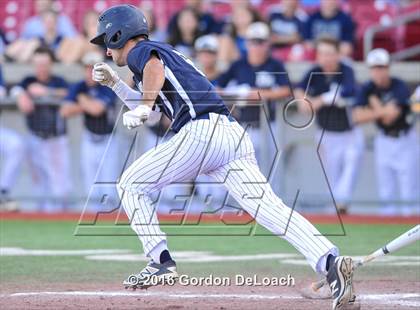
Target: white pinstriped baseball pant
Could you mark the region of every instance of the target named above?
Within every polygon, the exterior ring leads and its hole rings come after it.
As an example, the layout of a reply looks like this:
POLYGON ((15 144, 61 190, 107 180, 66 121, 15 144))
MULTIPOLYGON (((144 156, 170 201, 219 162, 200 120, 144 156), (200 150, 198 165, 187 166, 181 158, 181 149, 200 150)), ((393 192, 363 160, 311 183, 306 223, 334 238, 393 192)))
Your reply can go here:
POLYGON ((147 255, 157 246, 166 241, 166 236, 160 229, 154 206, 150 197, 153 192, 158 191, 170 183, 190 180, 201 174, 207 174, 226 186, 230 194, 256 221, 274 234, 285 239, 304 255, 312 268, 319 273, 325 273, 325 261, 328 254, 338 255, 338 249, 315 228, 312 224, 299 214, 285 205, 280 198, 275 195, 265 177, 260 171, 255 158, 253 146, 247 134, 237 122, 229 120, 226 116, 210 113, 210 119, 195 120, 188 123, 172 138, 147 152, 138 159, 123 173, 117 186, 121 201, 133 229, 139 237, 147 255))

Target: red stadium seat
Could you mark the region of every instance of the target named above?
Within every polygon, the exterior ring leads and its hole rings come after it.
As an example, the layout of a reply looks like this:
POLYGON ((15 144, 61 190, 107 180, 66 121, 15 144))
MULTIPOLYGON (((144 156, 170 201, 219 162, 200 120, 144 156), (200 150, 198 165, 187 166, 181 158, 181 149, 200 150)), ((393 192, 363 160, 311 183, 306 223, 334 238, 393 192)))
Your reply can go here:
MULTIPOLYGON (((420 21, 416 21, 414 22, 408 23, 404 28, 404 32, 403 36, 404 38, 403 43, 404 47, 411 47, 415 45, 419 44, 420 32, 420 21)), ((420 11, 420 1, 414 1, 408 5, 401 8, 399 12, 401 16, 402 15, 408 14, 420 11)), ((420 61, 420 55, 409 59, 412 60, 420 61)))
MULTIPOLYGON (((366 29, 373 25, 383 23, 392 20, 397 14, 397 7, 384 1, 380 2, 361 0, 347 1, 347 9, 353 18, 357 26, 355 35, 356 43, 354 58, 359 60, 363 60, 363 37, 366 29), (375 5, 375 3, 379 3, 379 5, 375 5)), ((383 47, 390 51, 395 51, 396 47, 395 43, 396 41, 397 29, 393 29, 376 34, 374 42, 374 47, 383 47)))
POLYGON ((31 0, 27 2, 16 0, 2 0, 1 6, 4 8, 0 10, 0 19, 2 22, 0 26, 4 31, 8 40, 12 41, 18 37, 25 20, 33 14, 33 4, 31 0))

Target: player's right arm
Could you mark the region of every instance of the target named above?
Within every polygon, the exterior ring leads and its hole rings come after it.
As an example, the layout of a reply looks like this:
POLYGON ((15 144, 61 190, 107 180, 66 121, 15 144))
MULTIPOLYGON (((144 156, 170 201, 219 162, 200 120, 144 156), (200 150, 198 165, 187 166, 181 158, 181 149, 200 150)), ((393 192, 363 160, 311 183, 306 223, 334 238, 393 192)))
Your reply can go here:
POLYGON ((69 118, 79 114, 83 113, 81 106, 77 104, 77 98, 82 89, 82 85, 81 83, 77 83, 70 86, 69 89, 68 93, 65 99, 64 99, 59 111, 61 117, 65 118, 69 118))
POLYGON ((14 87, 13 90, 14 96, 16 96, 17 101, 17 105, 20 111, 25 114, 29 114, 33 112, 35 108, 34 102, 26 90, 28 86, 33 82, 30 78, 25 78, 19 85, 14 87))
MULTIPOLYGON (((123 122, 125 126, 131 129, 139 126, 149 119, 153 122, 157 121, 160 117, 160 113, 154 112, 152 116, 152 108, 159 92, 163 85, 164 79, 164 70, 163 73, 163 82, 160 84, 158 77, 159 75, 156 69, 156 64, 154 60, 148 60, 143 71, 143 76, 148 76, 143 79, 143 93, 147 89, 147 94, 145 96, 129 87, 110 66, 104 63, 99 63, 94 66, 94 70, 92 71, 93 79, 103 85, 111 88, 130 110, 123 115, 123 122), (154 76, 156 73, 156 81, 154 81, 154 76), (159 83, 155 83, 157 80, 159 83)), ((162 65, 158 59, 160 66, 162 65)), ((154 55, 153 58, 157 59, 154 55)))
POLYGON ((95 64, 92 74, 93 80, 99 83, 104 86, 110 87, 121 100, 130 110, 134 110, 139 104, 142 99, 142 94, 134 90, 125 83, 118 75, 108 64, 102 62, 95 64))

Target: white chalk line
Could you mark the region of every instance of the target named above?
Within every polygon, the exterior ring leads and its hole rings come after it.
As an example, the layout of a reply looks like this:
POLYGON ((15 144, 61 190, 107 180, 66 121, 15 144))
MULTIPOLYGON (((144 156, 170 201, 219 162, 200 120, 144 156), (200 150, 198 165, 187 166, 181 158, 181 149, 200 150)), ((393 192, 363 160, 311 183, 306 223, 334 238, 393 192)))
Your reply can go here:
MULTIPOLYGON (((15 256, 81 256, 88 260, 111 261, 138 262, 150 260, 145 255, 133 253, 130 249, 95 249, 73 250, 56 250, 34 249, 29 249, 14 247, 0 247, 0 257, 15 256)), ((279 263, 289 265, 296 265, 307 266, 307 261, 297 254, 287 253, 270 253, 239 255, 219 255, 209 251, 175 251, 171 253, 177 262, 188 263, 200 263, 236 261, 271 260, 277 259, 279 263)), ((420 266, 420 256, 386 256, 377 259, 371 263, 372 265, 401 266, 415 267, 420 266)), ((361 256, 354 256, 354 260, 364 258, 361 256)))
MULTIPOLYGON (((0 297, 32 297, 36 296, 69 297, 84 297, 133 297, 137 298, 142 297, 157 297, 165 299, 231 299, 254 300, 303 300, 304 297, 297 295, 285 295, 263 294, 203 294, 184 292, 143 292, 121 291, 67 291, 59 292, 47 291, 45 292, 26 292, 7 294, 1 294, 0 297)), ((406 293, 404 294, 366 294, 358 295, 358 299, 368 303, 392 305, 397 305, 409 307, 420 307, 420 300, 409 300, 415 298, 420 298, 420 294, 416 293, 406 293)))

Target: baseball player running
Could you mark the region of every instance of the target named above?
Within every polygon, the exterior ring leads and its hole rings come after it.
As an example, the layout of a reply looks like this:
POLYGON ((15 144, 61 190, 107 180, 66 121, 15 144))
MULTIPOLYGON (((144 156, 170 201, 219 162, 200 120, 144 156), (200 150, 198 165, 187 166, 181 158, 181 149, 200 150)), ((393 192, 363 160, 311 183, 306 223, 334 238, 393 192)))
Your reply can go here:
POLYGON ((126 103, 130 110, 123 115, 123 122, 129 129, 138 127, 158 112, 163 113, 172 120, 172 130, 176 133, 173 137, 145 153, 130 166, 121 176, 117 186, 121 201, 133 229, 143 244, 144 252, 152 260, 143 270, 122 282, 127 288, 146 288, 152 277, 162 283, 169 278, 177 279, 176 264, 169 252, 165 234, 160 230, 157 216, 150 195, 171 183, 194 179, 197 175, 205 174, 224 184, 230 193, 255 220, 274 234, 284 238, 303 254, 314 271, 326 276, 332 290, 334 310, 354 301, 352 281, 353 273, 353 262, 350 257, 338 256, 338 248, 328 240, 306 219, 286 206, 274 193, 257 165, 252 144, 246 132, 231 116, 223 101, 207 78, 187 58, 167 44, 148 40, 148 25, 142 12, 130 5, 118 5, 108 9, 99 16, 97 36, 90 41, 94 44, 106 45, 108 54, 119 67, 127 65, 133 74, 141 94, 129 88, 106 63, 97 63, 93 70, 93 76, 96 81, 111 88, 126 103))

